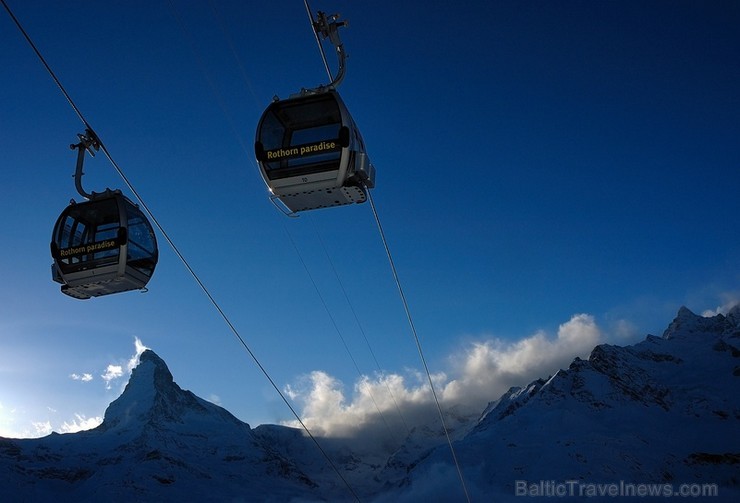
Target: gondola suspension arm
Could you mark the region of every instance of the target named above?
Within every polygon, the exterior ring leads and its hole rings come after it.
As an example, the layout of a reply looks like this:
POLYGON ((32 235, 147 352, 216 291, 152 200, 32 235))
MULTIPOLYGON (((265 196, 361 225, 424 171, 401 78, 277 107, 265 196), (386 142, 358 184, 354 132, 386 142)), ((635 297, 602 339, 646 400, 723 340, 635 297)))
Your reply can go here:
POLYGON ((344 78, 346 71, 346 54, 338 32, 339 27, 347 26, 345 21, 338 22, 339 14, 334 14, 327 16, 323 11, 317 11, 317 21, 313 23, 314 29, 317 35, 321 35, 324 39, 328 38, 335 49, 338 60, 338 68, 336 76, 334 76, 328 87, 337 88, 344 78))
POLYGON ((88 151, 93 158, 100 147, 100 142, 97 136, 89 127, 84 134, 77 134, 80 141, 78 144, 70 144, 71 149, 77 149, 78 153, 76 167, 74 178, 75 178, 75 186, 79 194, 86 199, 93 199, 94 193, 87 193, 82 186, 83 167, 85 155, 88 151))

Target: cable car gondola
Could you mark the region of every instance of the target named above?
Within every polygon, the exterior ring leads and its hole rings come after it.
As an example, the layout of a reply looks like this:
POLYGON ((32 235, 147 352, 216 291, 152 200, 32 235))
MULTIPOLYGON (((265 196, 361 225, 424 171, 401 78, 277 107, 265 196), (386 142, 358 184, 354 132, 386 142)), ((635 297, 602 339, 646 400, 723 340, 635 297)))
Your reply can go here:
POLYGON ((255 152, 261 174, 271 193, 273 201, 280 200, 291 213, 320 208, 363 202, 367 200, 367 190, 375 186, 375 168, 370 163, 361 134, 336 88, 345 75, 345 55, 337 28, 345 24, 336 22, 337 15, 327 16, 320 11, 314 26, 318 41, 318 34, 330 38, 339 58, 339 71, 330 84, 301 92, 283 100, 275 98, 262 115, 256 131, 255 152))
POLYGON ((287 208, 294 212, 354 203, 362 203, 367 199, 366 189, 374 187, 375 171, 368 158, 361 135, 336 89, 327 88, 313 91, 308 91, 288 99, 275 101, 266 109, 258 125, 255 146, 255 152, 263 178, 272 192, 287 208))
POLYGON ((132 290, 143 290, 153 274, 158 258, 157 242, 153 229, 143 212, 119 190, 107 190, 102 193, 87 194, 81 188, 82 163, 86 149, 92 153, 91 147, 99 145, 92 132, 88 130, 88 136, 79 135, 82 141, 71 147, 79 149, 76 179, 78 191, 89 200, 77 203, 73 201, 63 211, 57 220, 53 230, 51 245, 53 280, 62 284, 61 292, 78 299, 84 299, 132 290))

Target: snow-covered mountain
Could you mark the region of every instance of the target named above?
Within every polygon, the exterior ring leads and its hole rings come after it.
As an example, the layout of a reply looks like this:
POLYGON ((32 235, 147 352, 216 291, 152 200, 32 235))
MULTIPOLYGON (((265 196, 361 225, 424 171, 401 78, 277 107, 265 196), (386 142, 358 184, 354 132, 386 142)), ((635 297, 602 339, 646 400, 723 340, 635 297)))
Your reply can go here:
MULTIPOLYGON (((609 500, 609 490, 620 496, 635 494, 641 502, 638 491, 659 491, 660 496, 682 492, 712 491, 715 484, 719 494, 710 501, 740 501, 740 306, 734 307, 727 316, 701 317, 682 307, 661 338, 650 335, 641 343, 626 347, 598 345, 587 360, 575 359, 567 370, 561 370, 549 378, 537 380, 522 388, 513 388, 486 409, 475 428, 454 447, 474 499, 495 497, 495 501, 520 500, 517 495, 566 497, 571 495, 598 496, 601 490, 609 500)), ((461 486, 449 464, 450 450, 441 445, 398 482, 411 502, 443 495, 452 498, 463 497, 461 486)))
MULTIPOLYGON (((740 305, 725 315, 703 318, 683 307, 661 337, 649 336, 641 343, 626 347, 598 345, 587 360, 575 359, 569 368, 520 388, 513 388, 487 407, 477 422, 459 427, 454 448, 472 501, 520 500, 519 496, 551 496, 567 501, 570 495, 603 497, 653 491, 664 497, 670 491, 719 491, 710 501, 738 501, 740 489, 740 305)), ((414 428, 403 446, 389 457, 337 439, 317 438, 334 466, 329 464, 311 439, 300 430, 267 424, 253 429, 223 409, 179 388, 163 360, 149 349, 143 353, 123 394, 108 407, 102 425, 92 430, 37 439, 0 439, 0 482, 4 501, 350 501, 464 501, 465 496, 447 444, 439 432, 423 427, 414 428)))
POLYGON ((102 425, 92 430, 65 435, 53 434, 44 438, 18 440, 0 439, 0 485, 3 489, 3 501, 287 501, 293 498, 317 499, 316 485, 294 463, 278 454, 254 434, 253 430, 224 409, 181 389, 175 382, 165 363, 154 352, 147 350, 141 356, 122 395, 108 406, 102 425))

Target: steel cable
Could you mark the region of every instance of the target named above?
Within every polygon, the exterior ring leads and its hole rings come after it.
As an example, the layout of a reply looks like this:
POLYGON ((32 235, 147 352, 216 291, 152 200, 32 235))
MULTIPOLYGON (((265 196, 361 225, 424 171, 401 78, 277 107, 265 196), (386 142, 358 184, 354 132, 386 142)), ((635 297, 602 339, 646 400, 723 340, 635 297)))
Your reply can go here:
POLYGON ((467 501, 471 502, 465 482, 444 417, 442 409, 434 387, 432 378, 424 355, 419 337, 413 321, 408 303, 402 287, 392 255, 373 199, 369 189, 366 190, 372 211, 392 272, 403 306, 420 358, 427 376, 429 385, 431 390, 450 451, 467 501))

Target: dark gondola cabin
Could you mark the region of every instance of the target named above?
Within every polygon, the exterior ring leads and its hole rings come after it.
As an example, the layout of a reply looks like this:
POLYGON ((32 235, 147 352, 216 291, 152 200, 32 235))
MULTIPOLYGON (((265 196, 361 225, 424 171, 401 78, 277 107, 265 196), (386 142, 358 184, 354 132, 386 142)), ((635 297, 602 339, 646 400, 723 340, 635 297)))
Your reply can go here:
POLYGON ((62 284, 61 291, 74 298, 83 299, 144 288, 153 274, 158 258, 156 238, 150 223, 138 207, 117 190, 109 190, 101 194, 94 194, 90 200, 78 203, 73 202, 60 214, 53 231, 51 249, 53 259, 52 274, 54 281, 62 284))
POLYGON ((262 116, 256 132, 255 151, 261 173, 274 198, 278 199, 292 212, 363 202, 367 199, 366 189, 375 187, 375 168, 370 164, 361 135, 340 96, 334 88, 322 88, 318 90, 307 91, 284 100, 277 100, 270 104, 262 116))

